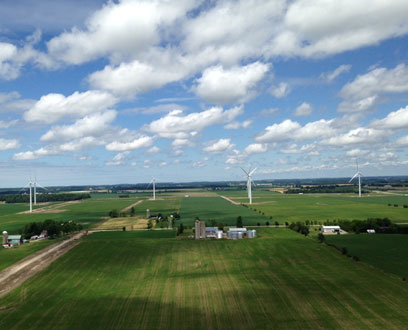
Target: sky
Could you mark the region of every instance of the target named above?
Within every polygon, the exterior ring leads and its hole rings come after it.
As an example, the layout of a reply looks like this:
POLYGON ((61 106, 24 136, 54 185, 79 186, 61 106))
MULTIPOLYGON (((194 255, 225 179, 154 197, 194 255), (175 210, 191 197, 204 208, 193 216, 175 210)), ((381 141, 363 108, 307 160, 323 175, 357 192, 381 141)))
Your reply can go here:
POLYGON ((154 177, 160 182, 244 180, 242 169, 257 168, 253 180, 295 178, 350 177, 356 172, 356 162, 364 176, 408 175, 408 2, 404 0, 290 0, 239 0, 211 1, 189 0, 121 0, 111 1, 89 0, 78 1, 60 0, 1 0, 0 8, 0 187, 21 187, 35 176, 41 185, 69 185, 143 183, 154 177))

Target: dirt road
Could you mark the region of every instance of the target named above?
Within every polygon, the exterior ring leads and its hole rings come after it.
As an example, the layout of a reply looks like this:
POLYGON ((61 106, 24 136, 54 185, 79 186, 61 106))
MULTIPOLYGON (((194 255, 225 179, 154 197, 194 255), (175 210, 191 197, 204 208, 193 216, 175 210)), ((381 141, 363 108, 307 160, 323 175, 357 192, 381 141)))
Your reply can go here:
POLYGON ((55 260, 67 252, 72 248, 78 244, 78 239, 82 237, 85 233, 82 232, 75 235, 69 239, 59 243, 50 246, 34 254, 27 257, 15 264, 7 268, 0 272, 0 298, 20 285, 25 281, 47 267, 55 260))
POLYGON ((226 200, 235 205, 240 205, 240 203, 236 202, 229 198, 225 196, 220 195, 220 197, 226 200))
POLYGON ((121 210, 120 212, 125 212, 129 211, 132 207, 136 206, 143 202, 143 200, 139 200, 139 201, 121 210))

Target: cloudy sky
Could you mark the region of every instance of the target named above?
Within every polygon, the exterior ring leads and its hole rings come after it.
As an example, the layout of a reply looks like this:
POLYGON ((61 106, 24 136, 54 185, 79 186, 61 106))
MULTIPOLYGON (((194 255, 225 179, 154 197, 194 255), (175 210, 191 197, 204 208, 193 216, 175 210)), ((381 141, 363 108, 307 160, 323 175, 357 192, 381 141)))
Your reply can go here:
POLYGON ((239 0, 235 1, 163 0, 76 1, 62 0, 2 0, 0 6, 0 187, 25 185, 31 173, 44 185, 127 183, 148 182, 153 175, 159 181, 242 180, 241 167, 259 166, 254 179, 352 176, 357 159, 364 175, 408 175, 408 2, 404 0, 290 0, 239 0))

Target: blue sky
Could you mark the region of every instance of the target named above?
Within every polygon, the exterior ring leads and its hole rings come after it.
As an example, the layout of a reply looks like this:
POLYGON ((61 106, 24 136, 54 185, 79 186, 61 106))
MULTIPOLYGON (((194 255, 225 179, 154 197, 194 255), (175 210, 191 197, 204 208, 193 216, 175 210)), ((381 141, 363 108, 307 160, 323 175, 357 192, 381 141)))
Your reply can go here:
POLYGON ((159 181, 244 180, 240 167, 259 167, 253 179, 324 177, 352 176, 357 160, 364 175, 406 175, 408 162, 408 3, 404 1, 361 0, 357 1, 298 0, 176 1, 61 1, 3 0, 0 5, 0 187, 24 186, 30 175, 36 175, 42 185, 104 184, 148 182, 153 175, 159 181))

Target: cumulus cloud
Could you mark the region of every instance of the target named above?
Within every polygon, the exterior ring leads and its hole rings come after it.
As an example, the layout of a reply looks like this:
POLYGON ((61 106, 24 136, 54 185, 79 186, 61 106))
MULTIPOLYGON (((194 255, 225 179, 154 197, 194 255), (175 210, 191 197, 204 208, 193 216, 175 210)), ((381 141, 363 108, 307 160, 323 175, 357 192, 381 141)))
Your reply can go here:
POLYGON ((294 113, 296 117, 297 116, 308 116, 312 113, 313 109, 311 105, 308 103, 304 102, 296 108, 294 113))
POLYGON ((76 92, 67 97, 61 94, 49 94, 42 96, 38 102, 30 109, 24 113, 24 119, 29 122, 40 122, 48 124, 56 122, 64 117, 81 117, 96 112, 100 112, 109 108, 116 104, 117 99, 110 94, 99 91, 88 91, 82 93, 76 92))
POLYGON ((245 149, 245 153, 248 155, 261 153, 265 153, 268 149, 267 145, 266 144, 254 143, 256 144, 251 144, 246 147, 245 149))
POLYGON ((334 146, 360 145, 367 144, 373 144, 385 141, 389 134, 381 130, 370 128, 359 127, 359 128, 351 130, 344 134, 332 137, 328 139, 322 141, 323 144, 334 146))
POLYGON ((258 142, 274 142, 283 141, 291 138, 296 130, 300 129, 301 125, 288 119, 279 124, 274 124, 265 128, 265 131, 254 138, 258 142))
POLYGON ((108 166, 116 166, 123 165, 125 161, 127 156, 130 153, 127 151, 123 152, 122 152, 115 155, 111 161, 107 161, 105 164, 108 166))
POLYGON ((251 120, 246 120, 242 122, 234 121, 233 121, 225 125, 224 128, 227 129, 234 130, 239 129, 241 128, 246 129, 251 125, 253 121, 251 120))
POLYGON ((14 120, 6 121, 0 120, 0 129, 6 129, 16 125, 18 122, 18 120, 14 120))
POLYGON ((149 136, 142 136, 128 142, 123 142, 115 141, 110 143, 106 145, 106 150, 111 151, 122 151, 120 152, 134 150, 144 147, 148 147, 152 145, 153 143, 153 138, 149 136))
POLYGON ((370 126, 375 127, 381 129, 399 129, 408 128, 408 106, 405 107, 393 112, 390 112, 384 119, 378 120, 373 121, 370 126))
POLYGON ((203 149, 206 152, 215 154, 219 154, 224 152, 234 147, 235 145, 231 143, 231 139, 218 139, 220 140, 216 141, 213 142, 203 149))
POLYGON ((388 94, 407 92, 408 90, 408 69, 404 64, 400 64, 393 69, 379 68, 374 69, 365 74, 357 76, 355 80, 345 85, 338 95, 345 100, 338 106, 338 112, 362 112, 371 111, 380 101, 382 97, 388 94))
POLYGON ((147 149, 147 153, 152 154, 156 154, 162 151, 161 149, 156 146, 151 147, 148 151, 147 149))
POLYGON ((289 94, 290 92, 290 87, 287 83, 283 82, 282 82, 277 86, 272 86, 270 89, 270 93, 275 97, 279 99, 279 98, 283 98, 289 94))
POLYGON ((0 151, 10 150, 12 149, 16 149, 20 147, 20 144, 18 140, 12 139, 6 139, 0 138, 0 151))
POLYGON ((73 125, 57 126, 53 127, 45 134, 41 137, 41 141, 48 141, 46 142, 55 141, 68 140, 81 138, 85 136, 99 136, 105 134, 109 128, 109 127, 112 122, 116 117, 116 111, 112 110, 102 113, 98 113, 86 116, 83 118, 76 121, 73 125))
POLYGON ((187 139, 209 126, 232 121, 239 115, 243 113, 243 107, 235 107, 228 110, 224 110, 220 107, 214 107, 201 112, 191 113, 187 115, 183 115, 183 111, 179 110, 175 110, 163 117, 150 123, 145 129, 152 133, 164 138, 181 139, 187 139))
POLYGON ((269 69, 269 65, 258 62, 257 62, 241 67, 234 67, 229 69, 225 69, 221 66, 216 66, 208 68, 204 71, 201 77, 197 81, 198 84, 193 89, 198 96, 210 103, 219 104, 234 103, 238 102, 242 103, 249 100, 255 93, 254 89, 258 83, 262 80, 269 69))

